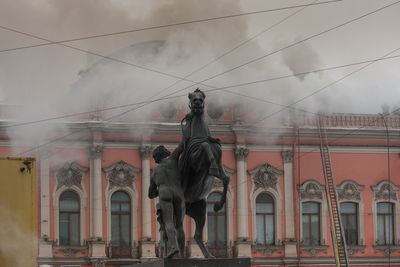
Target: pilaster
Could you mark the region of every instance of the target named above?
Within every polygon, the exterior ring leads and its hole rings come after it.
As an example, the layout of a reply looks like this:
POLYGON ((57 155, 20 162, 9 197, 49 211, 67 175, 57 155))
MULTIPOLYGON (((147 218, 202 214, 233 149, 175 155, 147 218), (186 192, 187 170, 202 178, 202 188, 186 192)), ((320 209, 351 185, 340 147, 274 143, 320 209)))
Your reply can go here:
POLYGON ((143 144, 140 149, 140 151, 142 162, 142 237, 141 244, 142 258, 155 258, 155 242, 152 238, 151 225, 151 201, 148 197, 147 193, 150 185, 150 159, 152 148, 150 144, 143 144))
POLYGON ((50 150, 41 151, 40 155, 40 188, 41 192, 40 197, 40 202, 41 206, 40 213, 40 226, 41 231, 39 243, 39 257, 52 257, 52 243, 50 239, 50 177, 50 150))
POLYGON ((102 142, 96 142, 88 148, 90 159, 91 194, 90 193, 91 200, 90 211, 91 217, 91 227, 89 243, 89 257, 94 258, 101 258, 106 257, 106 243, 103 236, 103 208, 102 204, 103 200, 102 179, 102 165, 101 163, 103 150, 104 148, 102 142))
POLYGON ((238 257, 251 257, 251 243, 249 237, 248 216, 247 177, 247 157, 250 151, 243 145, 237 145, 234 151, 235 152, 237 169, 237 234, 237 240, 236 242, 238 257))
POLYGON ((284 195, 285 199, 284 203, 285 215, 285 238, 284 245, 285 257, 288 258, 297 257, 297 246, 294 229, 295 222, 294 217, 294 202, 293 194, 294 196, 293 185, 293 150, 286 150, 281 152, 284 165, 284 195))

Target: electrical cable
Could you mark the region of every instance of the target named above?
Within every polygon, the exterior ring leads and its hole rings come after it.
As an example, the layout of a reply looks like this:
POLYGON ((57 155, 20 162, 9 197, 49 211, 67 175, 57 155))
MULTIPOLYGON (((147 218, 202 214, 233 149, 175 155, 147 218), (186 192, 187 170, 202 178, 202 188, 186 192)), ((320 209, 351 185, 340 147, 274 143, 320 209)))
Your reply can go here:
MULTIPOLYGON (((395 55, 397 56, 392 56, 383 58, 379 58, 371 60, 367 60, 329 67, 304 72, 296 73, 290 75, 286 75, 265 79, 225 86, 212 89, 205 90, 205 92, 213 92, 222 90, 231 94, 233 94, 258 101, 276 105, 278 106, 287 107, 286 105, 277 103, 270 101, 261 99, 244 94, 228 90, 226 89, 261 83, 262 83, 295 77, 313 73, 324 72, 324 71, 333 70, 366 63, 387 60, 400 57, 400 55, 395 55)), ((4 128, 9 128, 33 124, 38 123, 65 118, 89 114, 98 112, 111 110, 123 108, 133 106, 140 105, 150 102, 148 101, 140 101, 138 102, 132 103, 92 110, 87 111, 68 114, 47 118, 31 121, 19 123, 8 125, 3 125, 4 128)), ((159 101, 173 99, 186 96, 182 94, 182 95, 163 97, 154 100, 150 103, 158 102, 159 101)), ((296 108, 292 108, 295 110, 301 111, 313 114, 317 114, 316 113, 302 109, 296 108)))
POLYGON ((374 10, 340 24, 325 30, 316 34, 311 35, 305 38, 290 44, 267 54, 248 61, 246 62, 224 71, 212 76, 197 83, 194 85, 202 84, 202 83, 210 80, 225 74, 242 67, 253 63, 265 58, 283 51, 284 50, 295 46, 309 40, 322 35, 329 32, 337 29, 354 22, 381 11, 392 6, 397 4, 400 3, 400 1, 397 1, 390 4, 374 10))
MULTIPOLYGON (((375 60, 351 72, 332 82, 307 95, 299 99, 283 108, 264 117, 258 121, 256 122, 258 123, 262 122, 271 117, 281 112, 287 108, 292 107, 292 106, 301 102, 308 98, 317 94, 325 90, 347 78, 352 75, 359 72, 373 64, 379 60, 375 60)), ((400 50, 400 48, 396 48, 388 53, 379 58, 382 59, 399 50, 400 50)))
MULTIPOLYGON (((328 32, 335 29, 339 28, 352 22, 356 21, 369 15, 373 14, 400 2, 400 0, 391 4, 385 6, 363 15, 350 20, 346 22, 324 31, 313 35, 287 46, 277 50, 273 52, 263 56, 255 60, 257 60, 282 51, 287 48, 294 46, 305 41, 328 32)), ((101 54, 94 53, 78 48, 63 44, 58 44, 60 45, 68 47, 72 49, 79 50, 79 51, 93 54, 97 56, 112 60, 139 68, 143 69, 175 78, 180 79, 180 77, 155 70, 150 69, 117 59, 100 55, 101 54)), ((254 62, 254 60, 251 60, 246 63, 242 64, 224 72, 213 76, 207 79, 197 83, 186 79, 182 79, 188 81, 193 82, 197 84, 201 84, 207 87, 210 86, 202 84, 203 82, 214 78, 218 76, 226 73, 232 70, 254 62)), ((8 29, 16 32, 36 38, 48 41, 49 40, 19 31, 11 29, 8 29)), ((181 91, 185 90, 193 86, 192 84, 191 86, 178 90, 166 96, 169 96, 181 91)), ((122 115, 123 115, 131 111, 125 111, 122 115)), ((138 108, 133 109, 137 110, 138 108)))
MULTIPOLYGON (((45 43, 34 45, 19 47, 12 48, 0 50, 0 52, 7 52, 37 47, 66 43, 71 42, 91 39, 131 33, 164 28, 179 26, 190 24, 206 22, 226 19, 244 16, 266 13, 304 7, 319 5, 324 4, 345 1, 343 0, 332 0, 328 1, 319 2, 315 3, 316 1, 310 4, 306 4, 276 8, 249 12, 229 15, 209 18, 179 22, 175 23, 153 26, 123 31, 101 34, 81 37, 77 37, 58 41, 48 41, 45 43)), ((11 30, 13 29, 4 26, 0 26, 0 28, 7 30, 11 30)))
MULTIPOLYGON (((208 87, 212 87, 203 83, 208 81, 242 67, 248 65, 265 58, 269 56, 273 55, 286 49, 297 45, 304 42, 321 35, 349 24, 381 11, 394 5, 400 3, 400 0, 380 8, 374 10, 340 24, 318 33, 310 36, 286 46, 262 56, 251 60, 246 62, 224 71, 189 86, 177 90, 172 93, 168 94, 167 97, 174 94, 185 90, 197 85, 202 85, 208 87)), ((128 110, 124 115, 129 112, 128 110)))

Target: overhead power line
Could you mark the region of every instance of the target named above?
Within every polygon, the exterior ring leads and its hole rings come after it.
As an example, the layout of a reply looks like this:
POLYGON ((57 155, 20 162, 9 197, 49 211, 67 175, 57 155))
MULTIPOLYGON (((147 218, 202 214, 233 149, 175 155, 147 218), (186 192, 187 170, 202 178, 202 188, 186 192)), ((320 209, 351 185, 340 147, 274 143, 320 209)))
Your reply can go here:
MULTIPOLYGON (((239 96, 255 100, 256 101, 263 102, 279 106, 290 108, 289 106, 284 104, 276 103, 272 101, 261 99, 244 94, 228 90, 228 89, 238 87, 246 86, 254 84, 262 83, 301 76, 309 74, 316 73, 344 68, 372 62, 382 61, 396 58, 400 58, 400 55, 361 61, 340 65, 334 66, 302 72, 265 79, 236 84, 205 90, 205 92, 225 91, 231 94, 235 94, 239 96)), ((9 128, 23 126, 28 125, 61 119, 88 114, 105 111, 125 108, 133 106, 141 105, 145 104, 149 102, 149 100, 144 100, 146 101, 141 101, 122 105, 114 106, 104 108, 75 113, 58 116, 31 121, 7 125, 3 125, 2 128, 9 128)), ((153 99, 151 103, 178 98, 180 97, 187 96, 184 94, 179 95, 162 97, 157 99, 153 99)), ((305 109, 293 108, 293 109, 304 112, 308 113, 315 114, 314 112, 303 110, 305 109)))
MULTIPOLYGON (((196 85, 202 85, 208 87, 214 87, 203 83, 205 82, 225 74, 242 67, 253 63, 260 60, 277 53, 281 52, 286 49, 290 48, 304 42, 316 37, 337 29, 354 22, 381 11, 394 5, 400 3, 400 1, 396 1, 396 2, 389 4, 357 17, 340 24, 318 33, 286 46, 279 49, 257 58, 251 60, 230 69, 224 71, 218 74, 212 76, 201 81, 177 90, 167 95, 167 97, 175 94, 179 92, 184 91, 196 85)), ((130 112, 129 110, 123 113, 124 114, 130 112)), ((133 109, 137 110, 138 108, 133 109)), ((188 79, 181 79, 184 80, 188 79)))
MULTIPOLYGON (((125 34, 144 31, 164 28, 180 26, 190 24, 200 23, 221 20, 238 17, 279 11, 298 8, 303 7, 312 6, 344 1, 345 0, 329 0, 331 1, 315 2, 310 4, 306 4, 275 8, 248 12, 236 14, 208 18, 195 20, 190 20, 186 21, 167 24, 152 26, 141 28, 124 31, 115 32, 95 35, 80 37, 72 38, 59 41, 48 41, 45 43, 39 44, 0 50, 0 52, 7 52, 31 48, 51 45, 91 39, 112 36, 125 34)), ((10 30, 10 28, 6 27, 0 26, 1 29, 10 30)))
POLYGON ((292 107, 308 98, 313 96, 325 90, 342 81, 350 76, 359 72, 363 70, 378 61, 400 50, 400 47, 399 47, 387 53, 378 59, 370 62, 367 64, 349 73, 319 89, 299 99, 283 108, 264 117, 256 123, 259 123, 279 113, 288 108, 292 107))
POLYGON ((362 15, 335 26, 323 31, 316 34, 310 35, 310 36, 303 39, 290 44, 274 51, 267 54, 248 61, 246 62, 229 69, 212 76, 197 83, 199 84, 210 80, 225 74, 243 67, 244 66, 251 64, 265 58, 283 51, 289 48, 293 47, 297 45, 305 42, 309 40, 327 33, 340 28, 344 26, 354 22, 381 11, 385 9, 400 3, 400 1, 396 1, 396 2, 389 4, 375 10, 362 15))
MULTIPOLYGON (((358 17, 346 22, 324 31, 317 34, 315 34, 304 39, 270 53, 261 57, 257 58, 225 71, 204 80, 199 82, 193 81, 176 76, 171 74, 141 66, 124 61, 120 59, 102 55, 91 51, 89 51, 65 44, 61 43, 56 44, 59 45, 82 52, 90 54, 110 60, 129 65, 138 68, 153 72, 160 74, 178 79, 179 79, 194 83, 192 85, 176 91, 168 95, 172 95, 192 87, 194 85, 200 84, 207 87, 211 86, 202 83, 216 77, 227 73, 231 71, 252 63, 256 61, 271 55, 282 51, 305 41, 333 30, 365 17, 372 14, 380 11, 391 6, 400 2, 399 0, 394 3, 390 4, 358 17)), ((8 28, 8 30, 16 32, 25 35, 50 42, 52 41, 31 34, 8 28)))
MULTIPOLYGON (((305 5, 305 6, 301 8, 290 14, 289 15, 263 30, 254 35, 242 42, 236 45, 232 48, 205 64, 191 72, 187 75, 180 79, 174 82, 168 86, 159 91, 155 94, 148 99, 150 99, 162 93, 163 93, 177 84, 186 79, 192 75, 202 70, 215 62, 231 53, 241 47, 263 34, 284 22, 285 21, 297 14, 309 6, 310 5, 305 5)), ((146 104, 141 105, 143 106, 135 107, 115 116, 111 117, 111 119, 117 118, 122 116, 130 112, 137 110, 146 105, 146 104)), ((319 0, 313 0, 315 1, 311 3, 314 3, 319 0)), ((210 86, 214 89, 216 87, 210 86)), ((169 96, 173 94, 170 94, 166 96, 169 96)))

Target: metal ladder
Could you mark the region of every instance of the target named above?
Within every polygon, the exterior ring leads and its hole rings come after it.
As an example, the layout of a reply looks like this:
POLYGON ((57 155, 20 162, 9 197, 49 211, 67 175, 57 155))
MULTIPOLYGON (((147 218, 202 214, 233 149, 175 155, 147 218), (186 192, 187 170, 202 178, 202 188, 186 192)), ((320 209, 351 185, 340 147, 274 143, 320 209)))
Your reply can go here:
POLYGON ((322 163, 322 167, 324 172, 326 192, 330 216, 331 226, 331 232, 335 256, 336 266, 350 266, 348 257, 347 248, 346 242, 339 209, 338 197, 334 180, 333 169, 332 171, 331 161, 326 133, 322 116, 318 116, 317 121, 318 128, 320 141, 320 148, 322 163))

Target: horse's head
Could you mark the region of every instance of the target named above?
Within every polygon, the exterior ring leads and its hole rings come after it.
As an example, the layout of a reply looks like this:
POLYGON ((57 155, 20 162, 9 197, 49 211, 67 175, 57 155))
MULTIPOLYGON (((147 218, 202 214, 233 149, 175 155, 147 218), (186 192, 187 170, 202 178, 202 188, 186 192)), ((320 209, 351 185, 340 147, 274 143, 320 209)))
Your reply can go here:
POLYGON ((205 94, 200 89, 196 89, 193 93, 189 93, 188 97, 190 101, 190 105, 189 106, 191 110, 191 112, 195 115, 199 115, 203 114, 204 110, 204 104, 205 94))

